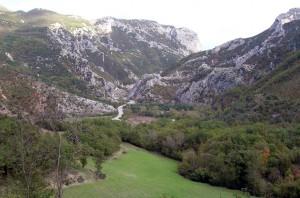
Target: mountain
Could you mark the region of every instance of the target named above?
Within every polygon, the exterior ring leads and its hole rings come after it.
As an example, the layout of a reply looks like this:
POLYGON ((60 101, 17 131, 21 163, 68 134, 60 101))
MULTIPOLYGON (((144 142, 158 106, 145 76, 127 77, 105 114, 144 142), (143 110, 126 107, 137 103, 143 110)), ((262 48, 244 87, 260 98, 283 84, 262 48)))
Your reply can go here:
POLYGON ((109 17, 90 22, 79 17, 62 15, 51 11, 40 9, 35 9, 28 12, 5 12, 0 15, 1 28, 0 29, 2 54, 9 53, 19 65, 29 65, 34 73, 38 73, 41 77, 49 81, 49 77, 62 80, 60 74, 81 80, 83 84, 94 87, 95 93, 91 93, 100 97, 106 96, 115 99, 126 95, 124 85, 132 84, 140 75, 151 72, 158 72, 166 68, 173 66, 178 60, 186 55, 199 50, 198 40, 197 35, 193 32, 184 28, 176 28, 172 26, 161 25, 153 21, 139 20, 125 20, 110 18, 109 17), (64 70, 64 72, 57 72, 49 71, 49 65, 57 70, 64 70))
POLYGON ((89 21, 77 16, 63 15, 52 11, 41 9, 34 9, 28 12, 20 11, 14 12, 6 11, 0 13, 0 65, 9 70, 16 75, 14 79, 23 74, 27 80, 36 83, 41 83, 45 86, 55 88, 58 93, 64 93, 95 101, 109 103, 118 101, 126 97, 129 86, 137 80, 142 74, 162 71, 176 65, 176 62, 185 56, 199 50, 199 41, 196 33, 184 28, 176 28, 172 26, 162 25, 154 21, 140 20, 127 20, 108 17, 94 21, 89 21))
POLYGON ((146 75, 139 81, 136 84, 130 93, 130 97, 142 101, 148 100, 162 102, 170 102, 193 103, 210 104, 214 102, 214 98, 237 86, 250 86, 268 74, 273 72, 283 60, 287 58, 291 53, 300 49, 300 9, 296 8, 290 10, 286 13, 278 16, 272 26, 265 31, 253 37, 244 39, 240 38, 216 47, 214 49, 193 54, 181 60, 177 66, 170 69, 161 74, 146 75))
POLYGON ((178 60, 198 48, 192 45, 198 42, 196 34, 185 29, 177 29, 171 26, 164 26, 152 21, 140 20, 120 20, 112 18, 105 18, 96 21, 93 26, 86 26, 82 28, 78 28, 71 33, 65 29, 60 23, 53 24, 50 28, 50 37, 55 46, 60 46, 62 56, 72 61, 76 68, 84 76, 88 75, 87 81, 93 82, 94 84, 98 84, 96 78, 102 77, 107 81, 113 82, 113 84, 131 84, 135 82, 140 75, 150 72, 156 72, 175 65, 178 60), (89 75, 85 70, 90 71, 89 75), (86 65, 82 65, 83 61, 86 65), (93 66, 94 70, 90 69, 93 66), (103 73, 106 75, 101 75, 103 73))

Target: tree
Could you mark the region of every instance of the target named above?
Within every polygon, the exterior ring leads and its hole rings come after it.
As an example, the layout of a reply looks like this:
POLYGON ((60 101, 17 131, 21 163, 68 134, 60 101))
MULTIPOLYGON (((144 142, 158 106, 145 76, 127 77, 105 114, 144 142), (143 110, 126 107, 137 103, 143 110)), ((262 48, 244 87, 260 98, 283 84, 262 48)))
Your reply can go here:
POLYGON ((38 197, 51 197, 51 190, 47 189, 47 186, 43 178, 53 166, 53 158, 51 158, 51 149, 45 147, 50 144, 44 144, 43 140, 47 140, 41 137, 39 130, 26 122, 19 120, 17 122, 18 130, 15 131, 14 136, 14 143, 9 146, 13 149, 15 157, 15 165, 14 170, 15 174, 19 177, 24 185, 24 193, 20 192, 27 198, 38 197))
POLYGON ((62 198, 63 190, 62 192, 63 183, 62 185, 63 181, 63 170, 61 164, 61 156, 62 138, 60 133, 58 133, 59 138, 58 151, 57 161, 56 174, 56 182, 57 188, 56 197, 58 198, 62 198))
POLYGON ((55 193, 56 198, 62 198, 63 192, 62 187, 63 189, 63 177, 64 167, 63 167, 61 162, 62 158, 62 152, 63 146, 61 133, 57 124, 61 122, 63 120, 64 116, 63 111, 60 109, 59 104, 59 98, 54 94, 49 94, 47 100, 47 106, 42 117, 43 121, 48 123, 50 127, 50 130, 58 134, 57 156, 56 165, 56 195, 55 193))

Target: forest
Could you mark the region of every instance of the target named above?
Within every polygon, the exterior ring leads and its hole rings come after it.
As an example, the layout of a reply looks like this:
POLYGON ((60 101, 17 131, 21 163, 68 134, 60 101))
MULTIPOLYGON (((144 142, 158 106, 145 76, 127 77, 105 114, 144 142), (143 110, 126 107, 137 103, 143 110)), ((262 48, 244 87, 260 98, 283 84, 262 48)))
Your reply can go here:
POLYGON ((57 123, 55 128, 60 132, 55 133, 44 130, 18 119, 4 117, 0 118, 0 148, 1 153, 0 164, 1 182, 5 184, 1 189, 2 197, 50 197, 58 192, 56 188, 62 184, 64 171, 76 167, 85 167, 88 158, 92 158, 96 165, 95 175, 101 178, 106 177, 101 171, 101 163, 118 150, 121 142, 127 142, 151 151, 157 152, 179 161, 178 173, 192 180, 249 192, 253 195, 268 197, 299 197, 300 189, 300 148, 300 126, 296 124, 274 124, 262 123, 240 124, 229 124, 225 122, 216 120, 205 120, 198 118, 181 118, 175 121, 168 118, 161 118, 150 124, 143 124, 132 126, 124 122, 113 121, 103 118, 88 119, 57 123))

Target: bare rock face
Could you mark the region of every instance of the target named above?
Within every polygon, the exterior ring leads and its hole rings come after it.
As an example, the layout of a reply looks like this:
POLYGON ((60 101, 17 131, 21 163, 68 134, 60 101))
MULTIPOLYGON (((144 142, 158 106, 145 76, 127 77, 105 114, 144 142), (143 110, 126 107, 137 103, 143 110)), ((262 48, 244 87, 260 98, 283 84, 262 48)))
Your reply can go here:
POLYGON ((59 101, 58 106, 61 111, 65 114, 70 115, 75 115, 90 116, 99 115, 116 112, 116 110, 113 106, 96 101, 80 97, 74 95, 70 95, 67 93, 63 93, 63 94, 59 101))
MULTIPOLYGON (((137 100, 148 98, 154 99, 156 96, 156 95, 151 93, 151 88, 156 85, 166 86, 166 83, 162 82, 161 80, 162 78, 160 74, 145 74, 141 80, 139 80, 131 90, 129 93, 129 98, 133 98, 133 97, 137 100), (135 94, 139 93, 138 95, 135 94), (142 94, 139 94, 141 93, 142 91, 142 94)), ((157 101, 158 100, 160 99, 158 95, 157 101)))
POLYGON ((284 13, 280 15, 277 17, 275 22, 272 27, 276 29, 280 29, 282 30, 283 25, 284 25, 293 21, 300 20, 300 8, 292 8, 294 9, 290 9, 287 13, 284 13))
POLYGON ((51 44, 56 50, 58 47, 59 53, 58 57, 61 62, 67 62, 71 63, 70 71, 88 83, 89 86, 93 87, 96 92, 95 94, 114 100, 120 99, 126 96, 127 93, 125 88, 116 80, 112 78, 105 78, 105 71, 102 66, 103 66, 105 58, 105 54, 100 50, 98 48, 100 44, 94 39, 95 34, 94 30, 88 27, 76 29, 72 33, 68 31, 60 24, 56 23, 51 25, 49 30, 47 34, 50 39, 51 44), (89 52, 93 54, 103 63, 98 63, 101 64, 96 66, 97 62, 90 59, 89 52))
POLYGON ((135 85, 131 92, 130 97, 139 99, 140 100, 152 98, 157 101, 158 96, 150 96, 154 91, 154 87, 158 85, 166 87, 174 87, 176 91, 173 98, 169 98, 170 101, 174 101, 186 103, 210 103, 216 95, 223 93, 227 90, 235 87, 239 85, 249 85, 274 70, 278 65, 289 53, 300 49, 300 9, 291 9, 290 11, 279 16, 274 23, 269 29, 254 37, 244 39, 240 38, 216 47, 214 49, 193 54, 181 60, 178 67, 165 73, 163 77, 144 78, 135 85))
POLYGON ((180 56, 184 55, 185 56, 200 50, 200 43, 196 33, 188 29, 184 28, 175 28, 174 26, 162 25, 154 21, 144 20, 130 20, 118 19, 110 17, 107 17, 102 19, 97 20, 95 24, 98 32, 103 35, 103 37, 108 47, 116 51, 124 51, 128 50, 127 45, 134 45, 135 42, 142 42, 146 44, 150 47, 160 49, 165 52, 169 52, 180 56), (129 43, 125 43, 128 41, 123 41, 119 40, 121 36, 129 37, 129 43))
POLYGON ((92 83, 97 84, 96 80, 102 78, 97 70, 107 74, 115 80, 114 84, 135 82, 139 76, 148 72, 157 72, 173 65, 181 58, 192 53, 200 50, 199 42, 197 34, 185 28, 176 28, 172 26, 161 25, 154 21, 140 20, 126 20, 107 17, 102 19, 97 20, 94 24, 90 24, 71 31, 67 30, 62 24, 57 23, 50 25, 50 31, 48 35, 55 46, 60 46, 60 53, 61 57, 68 59, 75 65, 76 72, 92 83))
POLYGON ((128 90, 143 74, 157 72, 173 66, 183 57, 199 50, 199 41, 196 33, 185 28, 177 28, 152 21, 142 20, 125 20, 108 17, 94 21, 90 21, 74 16, 62 15, 51 11, 40 9, 35 9, 28 12, 21 11, 15 12, 5 11, 0 16, 1 36, 1 42, 0 65, 15 65, 25 70, 30 77, 55 88, 66 94, 72 95, 73 101, 68 108, 65 104, 70 98, 62 100, 62 109, 66 112, 74 112, 84 98, 88 98, 80 111, 85 108, 87 112, 94 113, 100 109, 113 110, 100 105, 94 101, 104 101, 115 102, 125 99, 128 94, 128 90), (74 99, 75 95, 79 98, 74 99))
POLYGON ((59 90, 54 87, 49 87, 43 83, 37 82, 32 83, 34 91, 36 91, 40 98, 39 103, 34 105, 42 107, 36 110, 42 113, 47 113, 47 108, 54 108, 48 105, 52 102, 56 102, 54 104, 58 111, 67 116, 71 115, 78 116, 91 116, 107 114, 116 112, 116 110, 113 106, 97 101, 78 96, 70 93, 59 90), (51 99, 54 100, 56 101, 51 101, 51 99))

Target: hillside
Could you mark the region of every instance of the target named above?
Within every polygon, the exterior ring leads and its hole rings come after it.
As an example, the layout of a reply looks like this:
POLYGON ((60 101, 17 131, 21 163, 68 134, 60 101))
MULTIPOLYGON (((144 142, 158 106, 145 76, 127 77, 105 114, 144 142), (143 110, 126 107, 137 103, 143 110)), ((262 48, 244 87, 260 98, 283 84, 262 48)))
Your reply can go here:
POLYGON ((158 24, 157 22, 144 20, 126 20, 109 17, 97 20, 94 22, 86 20, 76 16, 71 16, 63 15, 47 10, 39 9, 35 9, 28 12, 19 11, 17 12, 5 12, 0 14, 1 27, 2 31, 10 34, 15 33, 25 33, 29 36, 33 37, 38 36, 37 31, 43 34, 45 43, 49 45, 55 44, 60 56, 71 61, 87 61, 86 68, 100 75, 100 74, 92 70, 92 66, 105 73, 124 84, 126 81, 133 80, 133 74, 138 76, 145 73, 157 72, 165 68, 171 67, 181 58, 199 50, 199 41, 196 34, 188 29, 158 24))
POLYGON ((162 102, 169 102, 211 104, 215 96, 223 94, 228 90, 238 86, 248 86, 253 84, 265 76, 273 72, 290 54, 300 49, 300 34, 299 30, 300 22, 300 9, 291 9, 290 11, 277 17, 275 21, 271 27, 265 31, 253 37, 244 39, 240 38, 226 43, 211 50, 200 52, 189 56, 181 60, 177 66, 166 71, 161 75, 144 76, 135 86, 131 91, 130 96, 137 100, 143 101, 148 100, 162 102), (168 90, 167 96, 162 90, 168 90))
POLYGON ((53 116, 59 117, 66 116, 80 116, 97 115, 110 114, 116 111, 114 107, 101 102, 88 99, 72 94, 65 92, 41 82, 37 81, 24 73, 17 70, 11 66, 0 66, 1 73, 0 74, 0 115, 6 115, 15 117, 19 116, 33 121, 34 122, 39 122, 46 118, 53 116))
MULTIPOLYGON (((127 97, 128 88, 143 74, 150 72, 158 72, 164 69, 174 66, 179 59, 199 49, 199 41, 196 34, 188 29, 158 24, 157 22, 144 20, 125 20, 108 17, 94 21, 89 21, 77 16, 63 15, 49 10, 39 9, 34 9, 27 12, 22 11, 12 12, 5 9, 0 13, 0 69, 9 67, 36 83, 55 88, 61 93, 65 93, 90 100, 101 101, 106 103, 119 102, 127 97)), ((10 83, 20 83, 16 81, 10 83)))
POLYGON ((221 118, 231 122, 248 122, 269 121, 273 123, 290 122, 294 122, 296 123, 300 121, 300 80, 300 52, 295 52, 282 62, 277 69, 257 82, 253 86, 247 87, 237 87, 217 97, 213 103, 214 109, 223 112, 218 116, 221 118))

